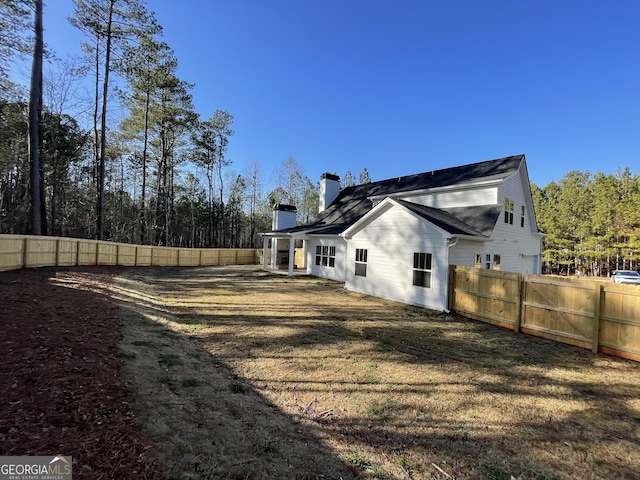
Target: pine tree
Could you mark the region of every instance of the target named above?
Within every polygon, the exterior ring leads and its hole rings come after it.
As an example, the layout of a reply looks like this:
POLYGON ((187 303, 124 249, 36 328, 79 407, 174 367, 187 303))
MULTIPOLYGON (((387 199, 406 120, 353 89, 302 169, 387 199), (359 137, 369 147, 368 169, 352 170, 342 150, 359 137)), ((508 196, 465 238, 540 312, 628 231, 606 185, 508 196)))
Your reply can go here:
POLYGON ((97 198, 96 203, 96 233, 98 240, 104 237, 104 218, 105 208, 104 203, 107 136, 107 117, 110 82, 110 75, 114 68, 111 60, 114 50, 119 50, 130 41, 140 37, 144 31, 149 34, 157 33, 159 29, 153 16, 147 12, 143 3, 139 0, 74 0, 75 12, 70 22, 90 38, 90 42, 85 45, 85 49, 90 52, 94 67, 95 81, 94 133, 95 141, 97 198), (102 77, 102 92, 99 85, 102 77))

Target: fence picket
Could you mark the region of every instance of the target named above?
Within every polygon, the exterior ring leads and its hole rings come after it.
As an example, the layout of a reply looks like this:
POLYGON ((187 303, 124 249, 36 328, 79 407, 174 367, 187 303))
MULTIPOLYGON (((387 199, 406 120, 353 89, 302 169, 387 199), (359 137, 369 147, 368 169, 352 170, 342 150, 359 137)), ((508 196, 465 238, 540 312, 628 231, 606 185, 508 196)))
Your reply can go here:
POLYGON ((469 267, 456 266, 450 270, 450 282, 455 284, 454 292, 450 297, 450 310, 476 319, 533 335, 540 336, 590 349, 595 353, 600 352, 640 361, 640 287, 628 285, 606 285, 597 279, 562 279, 545 276, 513 274, 469 267), (505 284, 502 294, 487 295, 484 286, 491 283, 499 275, 505 284), (511 309, 515 300, 507 298, 510 291, 515 291, 516 310, 511 309), (467 281, 470 276, 480 280, 473 282, 467 281))
POLYGON ((0 234, 0 271, 19 269, 29 267, 89 265, 162 266, 191 265, 195 266, 220 265, 221 251, 224 255, 224 262, 228 264, 259 264, 262 250, 256 249, 212 249, 208 248, 190 249, 175 247, 159 247, 123 244, 93 240, 40 236, 0 234), (183 262, 180 254, 183 249, 183 262))

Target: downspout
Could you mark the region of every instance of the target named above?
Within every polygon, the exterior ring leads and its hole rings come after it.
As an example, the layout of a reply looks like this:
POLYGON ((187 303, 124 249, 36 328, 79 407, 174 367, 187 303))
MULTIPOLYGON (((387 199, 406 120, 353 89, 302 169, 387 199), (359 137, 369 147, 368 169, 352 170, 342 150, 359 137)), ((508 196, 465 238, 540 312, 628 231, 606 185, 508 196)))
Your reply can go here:
MULTIPOLYGON (((457 237, 451 237, 447 239, 447 259, 446 257, 447 272, 449 272, 449 267, 450 249, 454 246, 458 244, 459 240, 457 237)), ((448 281, 447 283, 447 287, 445 295, 445 305, 448 306, 449 304, 449 294, 448 281)), ((445 313, 449 314, 450 312, 447 307, 444 310, 445 313)))

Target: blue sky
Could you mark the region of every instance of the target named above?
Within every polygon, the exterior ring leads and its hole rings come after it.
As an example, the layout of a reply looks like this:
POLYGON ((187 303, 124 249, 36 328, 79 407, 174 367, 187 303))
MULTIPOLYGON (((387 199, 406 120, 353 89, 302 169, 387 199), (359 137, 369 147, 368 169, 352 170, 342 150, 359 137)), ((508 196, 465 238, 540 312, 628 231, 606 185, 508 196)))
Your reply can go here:
MULTIPOLYGON (((148 0, 148 9, 153 10, 164 29, 164 40, 176 51, 181 79, 196 84, 193 92, 195 108, 205 120, 218 108, 227 109, 236 119, 228 153, 235 171, 242 172, 247 161, 258 161, 266 177, 292 154, 313 182, 326 170, 343 175, 349 169, 357 176, 366 166, 373 181, 521 153, 526 153, 531 180, 541 187, 573 170, 613 173, 621 166, 640 174, 640 3, 635 0, 287 0, 148 0)), ((45 8, 46 41, 60 56, 78 51, 81 37, 66 21, 72 10, 72 0, 49 0, 45 8)))

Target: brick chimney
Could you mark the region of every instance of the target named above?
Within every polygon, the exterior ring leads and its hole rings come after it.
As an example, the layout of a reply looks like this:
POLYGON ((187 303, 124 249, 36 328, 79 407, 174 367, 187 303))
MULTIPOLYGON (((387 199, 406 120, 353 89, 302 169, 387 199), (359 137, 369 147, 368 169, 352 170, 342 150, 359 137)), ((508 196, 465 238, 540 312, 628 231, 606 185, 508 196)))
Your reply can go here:
POLYGON ((273 209, 272 230, 274 231, 281 230, 294 227, 296 226, 297 210, 296 206, 281 204, 276 204, 273 209))
POLYGON ((320 180, 319 203, 319 213, 324 211, 340 193, 340 180, 339 176, 327 172, 322 174, 320 180))

